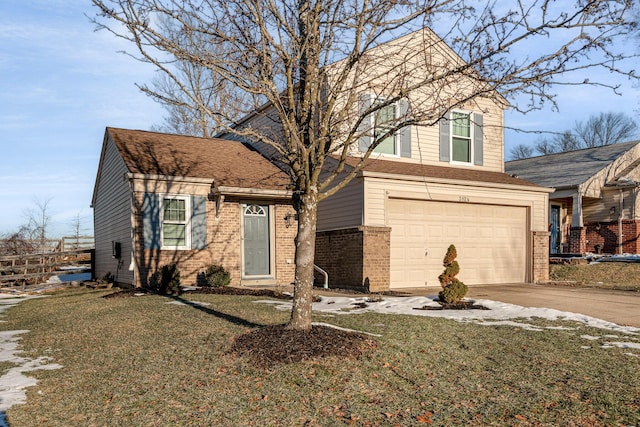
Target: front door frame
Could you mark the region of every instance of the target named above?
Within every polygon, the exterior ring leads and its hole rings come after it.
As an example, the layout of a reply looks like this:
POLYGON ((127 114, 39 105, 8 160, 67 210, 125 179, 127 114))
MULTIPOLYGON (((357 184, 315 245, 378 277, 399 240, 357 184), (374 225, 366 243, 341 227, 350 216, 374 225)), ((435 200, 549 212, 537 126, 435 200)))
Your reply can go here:
POLYGON ((549 230, 550 234, 549 241, 549 250, 550 254, 557 254, 562 253, 562 204, 550 204, 549 211, 549 230))
POLYGON ((240 251, 241 283, 245 281, 254 282, 261 282, 265 280, 270 281, 275 278, 275 230, 274 209, 274 205, 258 201, 246 201, 241 203, 240 216, 240 228, 241 246, 240 251), (265 208, 267 212, 269 239, 269 273, 265 275, 248 275, 245 271, 245 209, 251 205, 256 205, 265 208))

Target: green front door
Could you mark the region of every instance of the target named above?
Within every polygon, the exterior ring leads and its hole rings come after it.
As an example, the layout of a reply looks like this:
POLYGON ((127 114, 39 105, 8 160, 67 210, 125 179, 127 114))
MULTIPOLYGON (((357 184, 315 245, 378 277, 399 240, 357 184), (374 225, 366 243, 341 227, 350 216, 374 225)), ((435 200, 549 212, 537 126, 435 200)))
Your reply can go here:
POLYGON ((265 205, 245 205, 243 217, 244 223, 244 276, 266 276, 270 275, 270 270, 269 207, 265 205))

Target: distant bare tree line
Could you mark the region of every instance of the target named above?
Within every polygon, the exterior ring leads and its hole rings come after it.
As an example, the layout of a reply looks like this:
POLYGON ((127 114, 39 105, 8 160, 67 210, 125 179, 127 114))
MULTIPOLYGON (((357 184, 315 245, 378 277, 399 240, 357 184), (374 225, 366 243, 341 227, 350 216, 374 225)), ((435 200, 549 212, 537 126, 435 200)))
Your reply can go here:
POLYGON ((638 136, 638 125, 631 117, 624 113, 604 112, 597 115, 592 115, 586 122, 578 121, 572 129, 561 132, 549 138, 541 138, 532 146, 524 144, 519 144, 510 149, 510 158, 514 160, 526 158, 536 155, 543 155, 571 151, 584 148, 591 148, 629 141, 638 136))
MULTIPOLYGON (((24 219, 24 223, 18 227, 15 231, 0 235, 0 256, 5 255, 22 255, 43 252, 50 241, 51 209, 50 204, 53 199, 49 198, 41 199, 36 197, 33 201, 33 207, 26 209, 23 213, 24 219)), ((75 237, 78 242, 82 236, 84 231, 83 220, 79 213, 72 218, 70 225, 70 237, 75 237)))

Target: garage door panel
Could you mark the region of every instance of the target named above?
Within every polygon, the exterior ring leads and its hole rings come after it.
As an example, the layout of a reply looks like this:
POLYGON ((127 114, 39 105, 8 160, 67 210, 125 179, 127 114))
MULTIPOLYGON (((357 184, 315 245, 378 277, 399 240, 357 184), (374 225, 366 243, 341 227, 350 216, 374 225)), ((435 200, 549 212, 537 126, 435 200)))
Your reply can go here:
POLYGON ((388 218, 391 229, 391 287, 438 285, 437 277, 443 271, 442 260, 449 245, 454 244, 457 249, 461 272, 458 278, 468 284, 523 282, 526 277, 527 233, 526 208, 520 207, 466 204, 412 200, 390 199, 388 206, 388 218))

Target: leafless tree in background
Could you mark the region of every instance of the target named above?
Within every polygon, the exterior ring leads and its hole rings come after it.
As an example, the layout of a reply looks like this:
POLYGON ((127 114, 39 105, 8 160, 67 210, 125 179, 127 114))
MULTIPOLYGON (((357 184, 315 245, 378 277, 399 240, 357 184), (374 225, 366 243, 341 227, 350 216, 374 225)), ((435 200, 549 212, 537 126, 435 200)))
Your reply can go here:
MULTIPOLYGON (((246 96, 230 82, 203 65, 187 60, 177 60, 173 65, 171 74, 161 73, 152 81, 151 86, 143 84, 138 86, 144 93, 163 105, 168 114, 161 126, 156 126, 154 130, 185 135, 211 137, 223 130, 247 112, 253 104, 245 101, 246 96)), ((220 57, 224 56, 224 52, 215 52, 223 47, 215 43, 207 42, 208 35, 200 34, 182 38, 180 42, 186 45, 191 44, 190 50, 201 49, 206 45, 208 50, 220 57)), ((172 27, 172 22, 164 19, 162 29, 164 34, 179 34, 179 31, 172 27)))
POLYGON ((218 116, 224 131, 270 147, 291 177, 295 207, 299 216, 295 261, 295 292, 289 328, 310 329, 317 203, 342 189, 358 172, 379 142, 408 125, 433 126, 449 110, 481 98, 502 102, 498 93, 510 100, 512 108, 524 112, 555 104, 554 89, 557 85, 590 85, 617 88, 604 82, 588 81, 573 71, 599 68, 636 79, 632 71, 617 68, 631 53, 616 50, 616 40, 627 37, 632 28, 628 18, 632 0, 586 0, 572 1, 532 0, 492 2, 476 9, 465 0, 419 0, 412 2, 393 0, 281 0, 91 0, 99 11, 94 21, 99 27, 131 42, 137 58, 154 66, 181 90, 189 104, 211 118, 218 116), (266 102, 272 107, 263 117, 270 127, 229 126, 236 119, 226 111, 215 111, 193 96, 180 75, 176 62, 203 68, 232 87, 257 115, 265 112, 259 107, 266 102), (439 34, 460 57, 451 56, 446 63, 434 61, 431 53, 441 47, 438 39, 424 37, 422 49, 411 49, 390 68, 387 57, 371 50, 385 42, 423 27, 441 26, 445 22, 450 24, 439 34), (411 106, 384 125, 387 132, 371 136, 371 129, 360 126, 374 113, 405 99, 411 106), (345 166, 350 149, 365 135, 374 139, 353 169, 345 166), (374 89, 385 99, 362 108, 358 95, 374 89), (203 46, 196 41, 208 40, 203 46))
MULTIPOLYGON (((577 121, 573 129, 556 134, 550 138, 542 138, 534 143, 535 152, 540 155, 544 155, 595 147, 630 141, 638 136, 638 126, 631 117, 623 113, 603 112, 597 115, 593 115, 585 122, 577 121)), ((534 154, 533 150, 526 155, 527 149, 517 146, 510 152, 512 160, 530 157, 534 154)))
POLYGON ((32 201, 36 207, 28 209, 23 213, 26 219, 26 224, 24 227, 31 241, 39 247, 38 251, 45 251, 47 240, 47 234, 51 218, 51 214, 49 205, 52 199, 50 198, 42 199, 36 198, 32 201))
POLYGON ((574 133, 583 147, 589 148, 629 141, 638 135, 638 126, 631 117, 623 113, 604 112, 597 115, 593 115, 584 123, 581 121, 576 123, 574 133))
POLYGON ((523 159, 528 158, 533 156, 534 151, 532 147, 528 145, 524 144, 519 144, 511 148, 510 153, 510 159, 513 160, 523 159))

